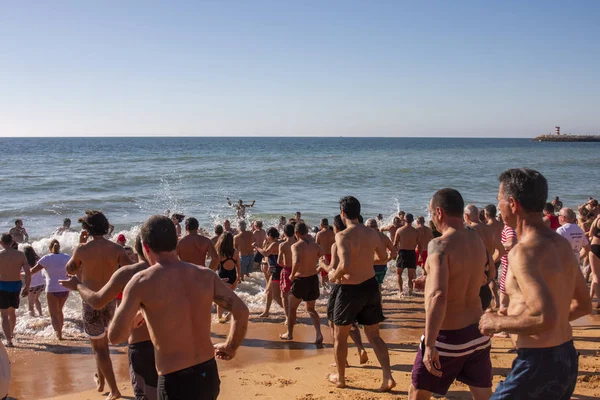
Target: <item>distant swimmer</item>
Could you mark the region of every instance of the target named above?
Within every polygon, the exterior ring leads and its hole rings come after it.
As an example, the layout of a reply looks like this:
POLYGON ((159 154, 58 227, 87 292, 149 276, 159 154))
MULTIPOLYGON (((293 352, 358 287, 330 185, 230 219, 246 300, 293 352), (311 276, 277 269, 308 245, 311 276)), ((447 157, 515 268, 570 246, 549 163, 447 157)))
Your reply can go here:
MULTIPOLYGON (((98 291, 108 282, 119 266, 123 267, 132 264, 123 247, 105 238, 109 228, 109 223, 102 211, 88 210, 83 217, 78 220, 82 225, 83 231, 80 239, 81 243, 74 251, 66 267, 67 273, 71 275, 77 275, 82 282, 92 290, 98 291), (87 243, 88 235, 93 236, 91 241, 87 243)), ((107 400, 113 400, 121 397, 116 381, 110 358, 108 340, 106 336, 107 329, 114 312, 117 300, 111 302, 99 310, 95 310, 85 302, 82 303, 82 317, 84 330, 90 340, 98 370, 94 378, 99 392, 103 392, 105 381, 109 387, 110 392, 107 400)))
MULTIPOLYGON (((135 398, 141 400, 158 400, 157 387, 158 376, 155 365, 154 347, 151 341, 147 325, 142 323, 133 329, 128 339, 128 355, 131 381, 135 398)), ((140 234, 135 240, 135 250, 141 262, 120 268, 113 274, 108 282, 98 291, 92 291, 75 276, 59 281, 62 286, 74 291, 78 291, 82 299, 94 309, 99 310, 103 308, 113 300, 117 294, 122 292, 127 284, 135 274, 147 269, 149 265, 143 253, 140 234)))
POLYGON ((234 238, 234 247, 240 254, 240 258, 241 274, 240 279, 243 281, 245 277, 249 277, 254 268, 254 237, 252 232, 247 230, 247 225, 245 221, 241 220, 238 223, 239 233, 234 238))
POLYGON ((345 366, 348 350, 347 339, 352 326, 355 321, 364 326, 364 330, 382 368, 383 376, 381 385, 378 391, 385 392, 390 391, 396 384, 392 376, 388 349, 379 332, 379 325, 384 319, 381 301, 381 295, 373 268, 373 255, 376 254, 381 259, 387 258, 387 254, 378 233, 358 222, 361 210, 360 203, 356 198, 349 196, 341 199, 340 204, 341 216, 345 223, 347 228, 336 235, 336 244, 339 257, 339 263, 336 269, 331 271, 329 277, 331 282, 340 284, 332 295, 336 297, 332 301, 331 319, 335 327, 334 345, 337 368, 337 374, 332 374, 327 378, 339 388, 345 388, 345 366))
MULTIPOLYGON (((216 248, 219 257, 218 259, 218 268, 217 272, 219 277, 230 289, 235 290, 241 278, 240 258, 238 250, 235 249, 233 235, 228 232, 224 232, 219 239, 217 243, 216 248)), ((224 309, 221 306, 217 305, 217 315, 221 324, 227 320, 223 318, 224 309)))
POLYGON ((219 257, 212 240, 198 233, 199 223, 196 218, 190 217, 185 222, 186 235, 177 242, 176 252, 178 256, 182 261, 201 266, 207 266, 207 255, 211 258, 210 268, 215 271, 216 271, 219 261, 219 257))
POLYGON ((55 230, 54 235, 61 235, 65 233, 66 232, 70 232, 72 231, 71 226, 72 221, 68 218, 65 218, 63 221, 63 225, 59 227, 55 230))
POLYGON ((31 278, 30 267, 24 253, 13 248, 13 237, 9 234, 2 234, 0 240, 0 244, 3 250, 0 253, 0 311, 2 323, 2 328, 6 339, 7 347, 13 347, 14 330, 16 325, 16 311, 19 307, 20 303, 20 297, 26 297, 29 291, 31 278), (21 279, 21 270, 23 270, 25 277, 25 284, 23 285, 21 279))
POLYGON ((280 232, 284 232, 283 231, 287 223, 286 217, 281 215, 278 223, 277 228, 280 232))
POLYGON ((302 219, 302 215, 300 211, 297 211, 295 214, 294 220, 297 224, 301 223, 305 223, 306 222, 302 219))
POLYGON ((171 216, 171 220, 176 228, 177 236, 178 238, 181 237, 182 231, 181 226, 181 222, 184 220, 185 216, 181 214, 175 213, 174 212, 171 216))
POLYGON ((379 258, 377 254, 374 255, 374 267, 375 277, 380 287, 384 282, 385 276, 387 272, 387 263, 392 260, 396 259, 398 254, 397 250, 390 239, 383 233, 379 231, 377 221, 372 218, 367 220, 365 225, 378 232, 382 245, 386 250, 386 258, 379 258))
POLYGON ((391 225, 385 226, 380 229, 381 232, 389 232, 389 236, 392 241, 394 240, 395 236, 396 233, 399 228, 402 227, 402 222, 400 218, 398 217, 394 217, 391 225))
POLYGON ((318 273, 316 266, 319 259, 323 254, 321 247, 312 240, 308 240, 309 236, 308 228, 305 223, 300 223, 295 226, 295 234, 297 242, 291 246, 292 258, 292 269, 290 279, 292 283, 291 288, 291 292, 288 297, 289 301, 289 315, 287 327, 287 332, 281 335, 280 338, 286 340, 292 340, 294 327, 296 322, 297 310, 303 300, 306 304, 306 308, 316 332, 315 345, 322 346, 323 338, 321 331, 319 315, 315 309, 316 300, 320 297, 318 273))
POLYGON ((295 236, 295 225, 287 224, 284 229, 284 240, 279 245, 279 252, 277 262, 283 268, 281 272, 280 287, 283 305, 286 318, 285 324, 288 324, 289 312, 289 295, 292 285, 291 276, 293 263, 292 262, 292 247, 296 242, 297 240, 295 236))
POLYGON ((413 281, 416 277, 417 258, 415 253, 418 243, 419 231, 412 226, 414 218, 412 214, 406 214, 405 219, 405 225, 397 230, 393 243, 398 250, 397 267, 396 272, 400 295, 403 293, 403 285, 402 274, 405 269, 407 269, 408 279, 408 296, 412 295, 413 289, 413 281))
POLYGON ((506 280, 506 290, 510 299, 507 316, 489 312, 482 316, 479 325, 482 334, 489 335, 503 331, 516 335, 517 356, 508 375, 497 387, 492 399, 570 399, 577 383, 578 367, 578 354, 574 346, 570 322, 592 312, 592 306, 586 284, 569 242, 547 226, 542 219, 542 213, 547 199, 548 187, 546 179, 538 172, 530 169, 511 169, 502 173, 499 178, 498 205, 505 223, 516 230, 519 241, 508 255, 510 267, 506 280))
POLYGON ((432 220, 443 236, 431 240, 428 247, 427 276, 425 287, 425 333, 422 337, 412 371, 412 382, 409 392, 409 400, 429 399, 434 393, 441 396, 445 395, 455 379, 468 385, 474 399, 479 400, 489 399, 492 393, 492 368, 490 356, 491 342, 489 337, 484 336, 479 332, 478 323, 483 313, 479 296, 480 288, 486 281, 485 268, 488 258, 484 244, 478 234, 472 229, 467 229, 463 223, 464 200, 456 189, 445 188, 438 191, 433 195, 429 206, 432 220))
MULTIPOLYGON (((335 236, 334 232, 330 229, 329 222, 327 218, 322 218, 320 224, 320 229, 316 236, 316 243, 322 248, 323 252, 323 260, 328 266, 331 262, 331 248, 335 241, 335 236)), ((328 272, 322 269, 321 268, 320 273, 322 281, 322 287, 325 289, 328 282, 328 272)))
POLYGON ((265 305, 265 310, 259 317, 267 317, 269 316, 271 304, 273 300, 283 309, 284 307, 281 295, 281 274, 283 267, 278 264, 279 242, 279 232, 276 228, 272 227, 267 230, 267 239, 264 243, 263 247, 255 247, 255 251, 267 260, 267 269, 263 271, 266 279, 266 291, 267 297, 265 305))
POLYGON ((244 204, 242 200, 240 199, 239 199, 237 204, 233 204, 228 197, 227 200, 228 204, 236 209, 237 218, 238 220, 243 219, 245 219, 246 215, 246 208, 250 208, 254 207, 255 203, 254 199, 251 204, 244 204))
POLYGON ((133 322, 142 316, 147 325, 155 350, 158 379, 158 399, 216 399, 220 391, 220 381, 215 357, 224 360, 232 359, 243 340, 248 326, 248 308, 218 276, 209 269, 180 261, 176 254, 177 236, 174 226, 167 217, 155 215, 147 220, 141 229, 143 251, 151 266, 133 276, 125 288, 123 300, 116 313, 109 330, 109 336, 112 343, 123 343, 130 335, 133 322), (225 342, 213 345, 211 338, 211 311, 213 302, 232 314, 230 333, 225 342))
POLYGON ((14 227, 10 229, 8 233, 12 236, 12 240, 16 243, 25 243, 29 241, 29 236, 26 230, 23 225, 23 221, 21 219, 17 219, 16 221, 15 219, 15 225, 14 227))
POLYGON ((435 237, 433 231, 429 227, 425 225, 425 219, 422 215, 416 218, 416 230, 418 231, 417 244, 417 253, 418 257, 417 261, 417 265, 424 268, 428 255, 427 249, 430 242, 435 237))
POLYGON ((558 213, 563 207, 563 203, 559 198, 557 195, 552 202, 551 204, 555 207, 554 208, 555 213, 558 213))

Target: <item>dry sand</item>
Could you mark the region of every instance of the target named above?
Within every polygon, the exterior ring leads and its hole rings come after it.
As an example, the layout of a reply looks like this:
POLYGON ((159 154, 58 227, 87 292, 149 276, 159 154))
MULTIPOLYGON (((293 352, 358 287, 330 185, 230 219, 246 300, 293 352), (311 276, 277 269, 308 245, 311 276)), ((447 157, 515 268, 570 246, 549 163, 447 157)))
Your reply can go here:
MULTIPOLYGON (((333 351, 330 337, 327 333, 324 348, 318 349, 310 343, 314 338, 314 331, 306 314, 302 314, 295 332, 295 342, 282 342, 277 335, 284 332, 281 313, 270 319, 259 319, 256 315, 252 316, 247 336, 235 359, 229 362, 219 361, 221 380, 221 399, 300 399, 304 400, 339 399, 405 399, 410 383, 410 374, 419 338, 423 331, 424 321, 422 297, 416 297, 400 300, 387 297, 385 303, 387 320, 382 325, 382 335, 389 347, 393 372, 398 385, 392 393, 382 394, 373 392, 380 385, 381 371, 373 353, 367 344, 370 360, 365 366, 359 366, 355 348, 351 346, 349 353, 350 368, 347 373, 347 388, 342 390, 335 388, 325 380, 328 373, 332 373, 333 351)), ((70 337, 62 343, 41 343, 25 337, 18 338, 17 348, 8 349, 13 366, 13 376, 10 395, 19 400, 50 398, 68 400, 101 400, 104 396, 94 391, 92 376, 96 369, 93 357, 85 337, 70 337)), ((579 380, 574 399, 596 399, 600 397, 600 316, 593 315, 574 322, 574 336, 580 356, 579 380)), ((508 372, 515 355, 508 352, 512 344, 509 339, 493 338, 492 360, 495 386, 508 372)), ((112 361, 124 399, 134 399, 129 381, 126 346, 112 347, 112 361)), ((458 383, 453 385, 444 399, 471 399, 467 386, 458 383)), ((224 339, 229 326, 213 324, 214 342, 224 339)), ((324 317, 326 310, 319 310, 324 317)))

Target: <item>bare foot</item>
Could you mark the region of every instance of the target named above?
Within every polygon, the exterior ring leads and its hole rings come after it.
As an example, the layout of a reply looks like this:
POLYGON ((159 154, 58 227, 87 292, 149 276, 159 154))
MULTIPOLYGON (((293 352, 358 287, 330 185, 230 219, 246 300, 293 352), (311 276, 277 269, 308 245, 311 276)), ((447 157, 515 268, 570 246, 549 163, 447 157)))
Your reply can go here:
POLYGON ((104 384, 105 386, 104 378, 101 379, 97 373, 95 373, 94 376, 94 381, 96 384, 98 393, 99 392, 103 392, 104 390, 104 384))
POLYGON ((261 318, 268 318, 269 316, 269 312, 265 312, 267 311, 264 312, 257 317, 261 318))
POLYGON ((115 393, 110 392, 106 398, 106 400, 113 400, 120 399, 121 397, 121 393, 118 391, 115 393))
POLYGON ((285 321, 281 324, 287 326, 288 325, 288 321, 286 318, 285 321))
POLYGON ((285 340, 293 340, 293 336, 289 335, 288 333, 284 333, 279 335, 280 339, 285 340))
POLYGON ((322 346, 323 344, 323 336, 322 334, 318 336, 317 336, 315 341, 314 344, 316 344, 318 346, 322 346))
MULTIPOLYGON (((337 368, 337 364, 335 362, 329 365, 332 367, 337 368)), ((345 365, 346 368, 350 367, 349 363, 346 360, 345 365)))
POLYGON ((345 386, 345 382, 341 382, 338 377, 338 374, 329 374, 327 378, 329 382, 335 384, 337 388, 344 388, 345 386))
POLYGON ((10 348, 14 347, 14 345, 12 341, 8 340, 7 339, 6 346, 6 347, 10 348))
POLYGON ((390 391, 396 386, 396 382, 392 379, 394 378, 389 378, 391 379, 384 380, 381 387, 376 391, 379 392, 386 392, 390 391))
POLYGON ((362 365, 367 363, 369 359, 366 350, 362 350, 360 353, 360 364, 362 365))

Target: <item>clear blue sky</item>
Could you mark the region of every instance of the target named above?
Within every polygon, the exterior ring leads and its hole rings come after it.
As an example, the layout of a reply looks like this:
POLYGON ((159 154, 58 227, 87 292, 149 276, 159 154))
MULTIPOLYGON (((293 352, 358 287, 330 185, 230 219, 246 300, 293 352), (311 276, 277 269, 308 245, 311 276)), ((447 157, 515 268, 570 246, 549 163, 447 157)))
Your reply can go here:
POLYGON ((430 136, 529 137, 552 130, 559 123, 566 133, 600 132, 600 1, 323 1, 53 1, 4 1, 0 7, 0 136, 170 135, 351 136, 430 136))

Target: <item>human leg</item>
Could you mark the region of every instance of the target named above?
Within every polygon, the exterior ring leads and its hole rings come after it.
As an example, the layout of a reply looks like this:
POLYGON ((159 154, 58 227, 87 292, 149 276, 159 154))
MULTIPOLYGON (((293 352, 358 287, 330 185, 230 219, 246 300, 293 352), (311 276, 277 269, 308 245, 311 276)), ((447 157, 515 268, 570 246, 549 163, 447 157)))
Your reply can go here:
POLYGON ((365 333, 369 341, 382 368, 383 376, 383 381, 379 391, 385 392, 391 390, 396 384, 392 376, 390 363, 389 352, 386 344, 380 336, 379 327, 379 323, 374 325, 368 325, 364 326, 365 333))

